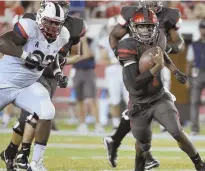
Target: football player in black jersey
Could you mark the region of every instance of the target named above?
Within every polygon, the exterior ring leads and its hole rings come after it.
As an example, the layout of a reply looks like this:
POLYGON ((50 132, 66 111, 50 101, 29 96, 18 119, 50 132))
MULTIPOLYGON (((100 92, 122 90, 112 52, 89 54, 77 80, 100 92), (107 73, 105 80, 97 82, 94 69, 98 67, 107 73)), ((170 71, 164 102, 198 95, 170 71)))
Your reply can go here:
POLYGON ((164 32, 158 28, 159 22, 154 12, 144 7, 134 12, 134 13, 130 19, 129 24, 131 34, 131 38, 126 38, 119 42, 116 48, 116 54, 123 68, 123 81, 129 93, 128 115, 130 120, 131 131, 136 141, 135 147, 136 151, 135 162, 135 171, 145 171, 145 163, 146 159, 144 154, 151 148, 152 133, 151 128, 151 123, 153 118, 165 127, 165 128, 177 142, 180 149, 188 155, 193 163, 197 171, 205 171, 205 165, 196 149, 188 138, 180 124, 178 111, 175 106, 170 92, 165 91, 162 81, 161 69, 165 66, 166 63, 164 59, 164 55, 166 47, 166 38, 164 32), (154 55, 151 53, 145 55, 150 55, 153 59, 155 64, 149 69, 145 71, 141 71, 140 59, 144 53, 153 47, 157 47, 157 53, 154 55))
MULTIPOLYGON (((174 44, 167 45, 166 50, 167 53, 177 53, 184 50, 184 42, 177 32, 177 29, 179 29, 181 21, 181 16, 179 10, 170 8, 163 7, 161 1, 153 1, 140 1, 140 6, 127 6, 123 7, 119 16, 118 20, 118 24, 113 30, 110 35, 110 45, 115 52, 118 43, 124 35, 128 33, 131 34, 129 24, 130 19, 134 13, 142 7, 149 8, 155 12, 159 21, 159 26, 164 32, 168 40, 171 39, 174 44)), ((127 110, 123 112, 120 124, 114 135, 108 137, 104 137, 104 143, 107 151, 108 157, 107 157, 109 162, 112 167, 116 167, 117 163, 117 150, 121 143, 122 139, 131 131, 129 119, 127 116, 127 110)), ((187 79, 186 75, 180 72, 175 66, 166 54, 165 61, 166 59, 167 66, 174 74, 177 79, 180 83, 185 84, 187 79)), ((159 166, 159 162, 153 158, 149 151, 146 155, 147 160, 144 168, 149 169, 159 166)))
MULTIPOLYGON (((43 120, 37 120, 33 117, 31 121, 26 118, 30 115, 27 111, 22 111, 18 120, 13 127, 13 132, 11 141, 7 148, 1 154, 1 158, 5 163, 8 171, 17 171, 17 166, 22 169, 28 169, 28 156, 29 158, 31 144, 34 136, 34 130, 35 132, 35 142, 45 145, 47 144, 48 139, 50 132, 50 122, 43 120), (22 141, 22 146, 20 151, 17 155, 17 150, 22 141), (15 157, 16 157, 16 161, 14 162, 15 157)), ((51 1, 58 4, 64 9, 64 10, 67 17, 65 21, 64 25, 68 30, 70 34, 70 39, 69 43, 64 46, 58 54, 59 61, 50 66, 45 69, 42 75, 39 79, 38 82, 42 84, 47 89, 49 93, 51 98, 52 98, 57 87, 57 85, 62 88, 66 88, 68 80, 67 77, 62 75, 62 70, 64 65, 71 64, 77 62, 80 58, 80 54, 75 54, 67 56, 71 51, 73 45, 79 46, 80 38, 84 36, 85 32, 85 28, 83 19, 74 17, 68 15, 69 9, 70 4, 68 0, 63 0, 61 1, 51 1)), ((33 13, 27 13, 22 17, 31 19, 36 21, 36 15, 33 13)), ((41 8, 44 8, 45 3, 50 1, 46 0, 41 3, 41 8)))

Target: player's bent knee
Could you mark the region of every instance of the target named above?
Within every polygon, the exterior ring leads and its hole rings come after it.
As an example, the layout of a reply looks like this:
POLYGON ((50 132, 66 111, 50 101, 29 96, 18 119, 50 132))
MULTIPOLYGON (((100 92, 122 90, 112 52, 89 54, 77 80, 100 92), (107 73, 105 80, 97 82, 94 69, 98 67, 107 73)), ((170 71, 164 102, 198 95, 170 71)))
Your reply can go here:
POLYGON ((172 134, 171 132, 172 137, 177 141, 180 141, 182 136, 183 136, 183 130, 179 129, 176 129, 172 134))
POLYGON ((39 117, 39 119, 44 120, 52 120, 54 118, 55 114, 55 108, 53 104, 52 103, 48 106, 46 107, 48 108, 43 108, 46 110, 44 110, 38 115, 39 117))
POLYGON ((32 114, 28 116, 26 122, 30 125, 35 129, 36 127, 37 122, 39 118, 37 114, 35 112, 32 116, 32 114))
POLYGON ((19 135, 22 136, 23 136, 24 128, 23 130, 19 121, 16 121, 13 125, 12 127, 14 132, 19 135))
POLYGON ((145 152, 150 150, 151 146, 151 143, 144 143, 146 144, 139 143, 141 150, 145 152))

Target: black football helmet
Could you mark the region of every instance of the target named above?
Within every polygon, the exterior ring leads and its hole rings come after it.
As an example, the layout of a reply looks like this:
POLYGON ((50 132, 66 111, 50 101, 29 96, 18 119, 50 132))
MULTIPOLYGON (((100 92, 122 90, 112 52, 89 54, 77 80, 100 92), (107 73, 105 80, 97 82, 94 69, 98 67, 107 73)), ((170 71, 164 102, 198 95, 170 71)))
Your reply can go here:
POLYGON ((160 12, 162 9, 162 5, 163 7, 162 2, 161 0, 153 0, 149 1, 145 0, 142 0, 139 2, 142 7, 147 8, 155 12, 156 13, 160 12))

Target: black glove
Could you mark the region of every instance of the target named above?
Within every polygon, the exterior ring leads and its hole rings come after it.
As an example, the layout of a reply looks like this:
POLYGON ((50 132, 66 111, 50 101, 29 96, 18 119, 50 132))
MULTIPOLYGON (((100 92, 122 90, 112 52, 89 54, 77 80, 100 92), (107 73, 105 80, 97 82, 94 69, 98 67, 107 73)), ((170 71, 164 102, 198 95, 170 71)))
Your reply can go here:
POLYGON ((42 60, 41 56, 37 54, 35 54, 29 53, 27 57, 25 59, 25 64, 29 69, 33 69, 37 67, 41 64, 42 60))
POLYGON ((58 86, 61 88, 66 88, 68 84, 68 77, 67 76, 63 76, 59 82, 58 81, 58 86))
POLYGON ((175 76, 179 83, 184 84, 186 84, 188 78, 186 74, 185 76, 185 74, 181 72, 177 69, 178 70, 176 70, 173 72, 175 76))

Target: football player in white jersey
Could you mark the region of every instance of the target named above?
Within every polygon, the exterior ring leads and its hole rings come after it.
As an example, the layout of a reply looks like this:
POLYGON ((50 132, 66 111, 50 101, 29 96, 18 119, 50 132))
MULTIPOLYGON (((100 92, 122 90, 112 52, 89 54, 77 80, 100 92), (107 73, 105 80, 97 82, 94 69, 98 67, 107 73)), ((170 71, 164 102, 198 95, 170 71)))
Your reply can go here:
MULTIPOLYGON (((52 3, 46 3, 44 8, 41 8, 37 13, 36 21, 29 19, 20 19, 19 22, 14 25, 14 30, 5 34, 0 37, 0 52, 5 54, 0 61, 0 78, 1 82, 0 87, 0 108, 2 109, 8 104, 12 102, 17 106, 33 114, 29 117, 27 122, 30 128, 35 127, 37 120, 46 120, 48 125, 49 125, 55 114, 55 109, 50 99, 48 91, 41 84, 36 82, 41 75, 44 69, 55 60, 55 57, 59 50, 69 41, 70 35, 68 30, 63 25, 65 18, 64 12, 60 5, 52 3)), ((34 155, 35 161, 39 161, 43 157, 43 153, 45 149, 45 146, 36 143, 34 149, 35 157, 34 155)), ((37 135, 35 138, 37 143, 38 138, 37 135)), ((35 171, 35 167, 30 169, 35 171)), ((44 131, 50 132, 50 129, 44 131)), ((45 139, 49 137, 49 133, 45 139)))
MULTIPOLYGON (((23 169, 27 169, 28 165, 28 158, 30 153, 30 149, 34 134, 34 128, 29 127, 29 130, 25 129, 26 118, 30 115, 29 112, 22 110, 22 111, 18 120, 13 127, 13 131, 11 141, 5 150, 1 152, 0 156, 5 163, 8 171, 16 171, 17 167, 23 169), (18 148, 22 141, 23 135, 26 131, 24 138, 21 148, 17 155, 18 148), (15 156, 17 161, 14 162, 15 156)), ((70 34, 70 38, 68 43, 58 52, 59 59, 59 63, 61 68, 66 64, 72 64, 78 61, 82 56, 78 53, 74 53, 70 54, 67 52, 70 52, 72 47, 75 45, 79 48, 80 37, 83 37, 86 31, 83 19, 75 17, 68 15, 69 9, 69 4, 70 6, 69 0, 64 0, 60 1, 52 1, 52 2, 60 5, 64 9, 66 16, 65 20, 64 25, 68 30, 70 34)), ((57 82, 60 88, 65 88, 67 85, 67 77, 63 76, 58 83, 52 71, 56 71, 56 66, 50 66, 45 69, 42 75, 37 82, 41 83, 48 91, 51 99, 57 87, 57 82)), ((44 123, 48 121, 43 120, 39 120, 36 127, 35 134, 38 134, 38 142, 42 144, 47 144, 47 139, 44 138, 51 132, 45 132, 41 130, 46 128, 44 126, 50 127, 48 123, 44 123)), ((22 18, 28 18, 36 21, 36 14, 32 13, 26 13, 22 18)), ((41 5, 44 9, 46 2, 49 2, 49 0, 46 0, 41 3, 41 5)))

